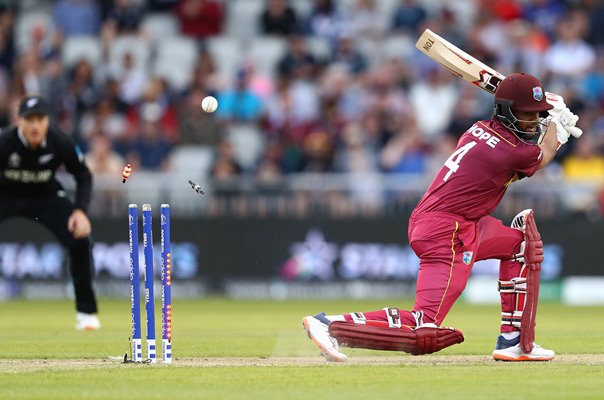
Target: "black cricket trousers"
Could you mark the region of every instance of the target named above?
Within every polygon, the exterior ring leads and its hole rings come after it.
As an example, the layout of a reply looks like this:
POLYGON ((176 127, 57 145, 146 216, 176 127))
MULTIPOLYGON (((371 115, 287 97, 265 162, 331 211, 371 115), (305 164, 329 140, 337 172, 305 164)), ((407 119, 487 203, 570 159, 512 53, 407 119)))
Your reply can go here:
POLYGON ((68 249, 70 261, 69 268, 74 287, 76 307, 77 311, 85 313, 94 313, 98 311, 95 295, 92 285, 93 273, 92 246, 90 237, 76 240, 68 230, 68 219, 74 209, 73 203, 63 195, 47 195, 35 198, 27 197, 0 196, 0 222, 12 217, 24 217, 39 223, 49 229, 63 246, 68 249))

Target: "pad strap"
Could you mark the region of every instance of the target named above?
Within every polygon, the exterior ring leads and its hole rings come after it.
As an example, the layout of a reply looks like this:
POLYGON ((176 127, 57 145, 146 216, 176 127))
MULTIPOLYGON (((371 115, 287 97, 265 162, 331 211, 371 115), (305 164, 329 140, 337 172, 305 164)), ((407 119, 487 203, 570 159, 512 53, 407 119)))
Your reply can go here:
POLYGON ((511 325, 518 328, 521 328, 521 326, 523 311, 517 311, 517 310, 510 313, 508 312, 503 312, 501 313, 502 317, 501 321, 501 325, 511 325))
POLYGON ((499 292, 504 293, 524 293, 525 295, 527 289, 526 278, 521 277, 517 277, 507 281, 503 281, 499 280, 498 283, 499 283, 498 288, 499 292))

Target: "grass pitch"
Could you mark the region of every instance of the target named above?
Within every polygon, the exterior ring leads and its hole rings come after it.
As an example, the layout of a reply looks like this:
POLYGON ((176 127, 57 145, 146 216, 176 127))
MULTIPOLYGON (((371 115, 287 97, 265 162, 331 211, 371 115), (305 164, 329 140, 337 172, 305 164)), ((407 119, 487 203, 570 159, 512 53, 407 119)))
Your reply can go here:
MULTIPOLYGON (((556 350, 558 356, 553 362, 533 363, 496 363, 490 357, 497 335, 499 323, 499 307, 457 304, 444 323, 463 330, 466 341, 434 355, 416 357, 401 353, 345 349, 350 361, 343 364, 326 363, 301 328, 301 317, 323 310, 332 313, 372 310, 394 305, 409 307, 411 300, 371 301, 240 301, 213 298, 174 302, 173 333, 174 365, 145 365, 123 364, 121 360, 129 348, 130 312, 128 299, 100 301, 102 329, 97 332, 78 332, 73 329, 74 314, 72 301, 18 301, 0 302, 0 399, 263 399, 437 399, 604 399, 604 307, 568 307, 557 304, 540 303, 537 338, 543 346, 556 350)), ((156 320, 158 333, 160 324, 158 313, 156 320)))

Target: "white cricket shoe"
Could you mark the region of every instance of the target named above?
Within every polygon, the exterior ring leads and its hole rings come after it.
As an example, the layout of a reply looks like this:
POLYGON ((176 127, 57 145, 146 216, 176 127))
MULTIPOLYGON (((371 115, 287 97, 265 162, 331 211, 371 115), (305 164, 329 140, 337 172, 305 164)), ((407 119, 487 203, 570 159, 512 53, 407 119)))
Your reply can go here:
POLYGON ((328 332, 328 321, 325 317, 325 312, 314 316, 308 316, 303 318, 303 325, 309 337, 320 350, 322 355, 329 361, 336 362, 344 362, 347 360, 347 356, 339 351, 339 346, 336 339, 330 336, 328 332))
POLYGON ((76 322, 75 326, 76 330, 86 330, 91 331, 100 329, 101 325, 99 319, 95 314, 91 314, 78 312, 76 314, 76 322))
POLYGON ((555 351, 543 348, 534 342, 533 350, 529 353, 524 353, 520 344, 520 337, 514 338, 516 339, 506 340, 501 334, 498 339, 496 348, 493 352, 493 358, 497 361, 512 361, 516 362, 521 361, 549 361, 555 358, 555 351))

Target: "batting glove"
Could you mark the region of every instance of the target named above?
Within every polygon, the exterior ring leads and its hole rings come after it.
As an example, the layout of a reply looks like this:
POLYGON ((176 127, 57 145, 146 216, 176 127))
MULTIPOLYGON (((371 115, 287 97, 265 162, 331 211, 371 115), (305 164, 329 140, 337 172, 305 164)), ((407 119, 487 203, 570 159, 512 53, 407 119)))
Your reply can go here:
POLYGON ((575 126, 579 118, 579 117, 571 112, 567 107, 560 112, 560 114, 558 118, 553 117, 554 122, 558 121, 568 133, 578 139, 583 133, 581 129, 575 126))
POLYGON ((555 124, 556 129, 557 141, 558 143, 556 149, 557 151, 563 144, 567 143, 570 133, 564 127, 557 118, 550 118, 550 121, 555 124))
MULTIPOLYGON (((555 123, 557 119, 563 127, 564 130, 575 138, 579 138, 583 133, 580 128, 576 127, 579 117, 571 112, 566 106, 563 97, 557 94, 549 92, 545 92, 547 102, 554 107, 548 111, 553 123, 555 123)), ((564 144, 568 139, 568 135, 565 141, 558 143, 564 144)), ((558 127, 557 125, 557 131, 562 131, 558 127)))
POLYGON ((563 97, 557 94, 549 92, 545 92, 546 98, 547 103, 553 106, 554 109, 548 110, 549 115, 553 117, 559 117, 562 111, 567 108, 565 103, 563 97))

